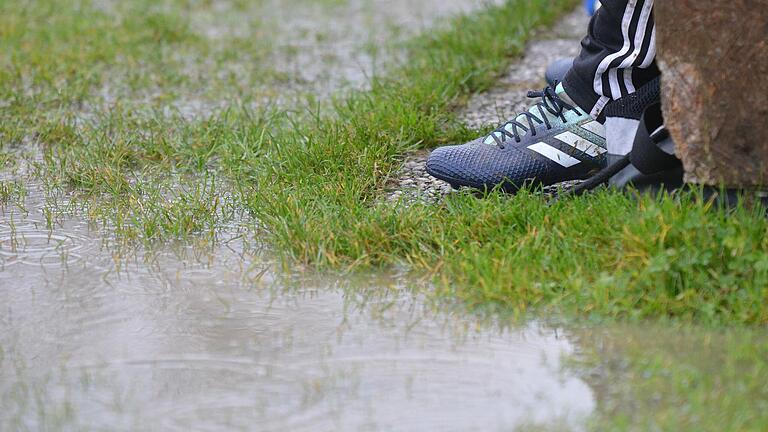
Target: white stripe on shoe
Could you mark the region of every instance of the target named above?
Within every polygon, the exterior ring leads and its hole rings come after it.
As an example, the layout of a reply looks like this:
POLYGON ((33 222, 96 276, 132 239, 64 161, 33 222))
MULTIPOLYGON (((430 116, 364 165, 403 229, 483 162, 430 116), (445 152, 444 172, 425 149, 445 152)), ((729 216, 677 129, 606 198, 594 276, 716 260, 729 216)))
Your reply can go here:
POLYGON ((565 132, 555 136, 556 139, 576 149, 593 157, 597 157, 606 152, 606 150, 582 137, 569 131, 565 132))
POLYGON ((605 127, 597 121, 593 120, 584 124, 581 124, 580 127, 604 139, 606 134, 605 131, 605 127))
POLYGON ((528 146, 527 148, 542 155, 543 156, 553 161, 566 168, 571 167, 581 162, 578 159, 574 158, 550 145, 543 142, 541 142, 528 146))

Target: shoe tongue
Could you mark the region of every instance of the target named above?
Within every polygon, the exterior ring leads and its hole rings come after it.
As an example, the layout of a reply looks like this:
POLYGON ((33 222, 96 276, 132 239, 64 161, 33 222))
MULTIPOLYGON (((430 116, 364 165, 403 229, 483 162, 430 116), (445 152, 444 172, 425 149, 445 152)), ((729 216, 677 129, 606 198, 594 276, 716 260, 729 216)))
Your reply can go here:
POLYGON ((573 106, 577 106, 577 105, 570 97, 566 92, 565 90, 562 82, 560 82, 557 86, 555 90, 555 91, 559 98, 568 104, 573 106))

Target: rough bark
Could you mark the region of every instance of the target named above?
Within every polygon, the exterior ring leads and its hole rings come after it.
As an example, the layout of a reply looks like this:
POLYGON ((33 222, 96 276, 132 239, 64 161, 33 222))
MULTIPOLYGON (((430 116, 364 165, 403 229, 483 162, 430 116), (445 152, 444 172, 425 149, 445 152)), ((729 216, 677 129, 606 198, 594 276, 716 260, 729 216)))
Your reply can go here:
POLYGON ((657 33, 658 62, 662 71, 662 92, 665 121, 677 145, 677 150, 684 163, 687 181, 711 185, 725 185, 729 187, 758 187, 768 185, 768 0, 657 0, 655 6, 657 33))

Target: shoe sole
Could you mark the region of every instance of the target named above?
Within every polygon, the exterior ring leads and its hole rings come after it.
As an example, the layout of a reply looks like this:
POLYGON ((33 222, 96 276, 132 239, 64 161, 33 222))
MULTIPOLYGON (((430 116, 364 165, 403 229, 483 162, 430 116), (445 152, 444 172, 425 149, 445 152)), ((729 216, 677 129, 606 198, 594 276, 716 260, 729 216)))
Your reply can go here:
MULTIPOLYGON (((463 187, 471 188, 482 192, 487 193, 500 185, 490 186, 485 184, 475 183, 464 181, 434 172, 428 166, 426 170, 429 175, 447 183, 454 189, 457 190, 463 187)), ((521 186, 511 182, 507 182, 501 183, 500 187, 503 192, 512 194, 518 192, 523 185, 532 181, 532 179, 524 181, 521 186)))
POLYGON ((526 186, 543 186, 548 187, 566 181, 587 180, 594 174, 594 170, 582 175, 548 184, 536 179, 527 179, 520 184, 509 182, 504 182, 499 185, 491 186, 484 184, 474 183, 457 179, 444 175, 436 173, 427 166, 426 170, 428 174, 440 180, 447 182, 453 189, 457 190, 463 187, 471 188, 483 193, 487 193, 498 186, 505 193, 513 194, 517 192, 522 188, 526 186))

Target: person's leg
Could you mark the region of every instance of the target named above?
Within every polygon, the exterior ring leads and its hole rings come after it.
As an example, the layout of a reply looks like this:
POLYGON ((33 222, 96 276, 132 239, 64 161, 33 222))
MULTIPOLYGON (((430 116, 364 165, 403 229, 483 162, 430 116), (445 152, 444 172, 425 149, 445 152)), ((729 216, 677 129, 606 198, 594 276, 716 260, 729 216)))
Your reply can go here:
POLYGON ((582 49, 564 80, 564 86, 567 93, 574 102, 594 117, 602 120, 604 108, 609 102, 631 94, 660 75, 655 59, 655 27, 653 15, 653 0, 602 0, 602 6, 591 19, 587 35, 582 42, 582 49))
POLYGON ((589 112, 595 118, 604 123, 605 129, 608 167, 571 191, 577 194, 606 182, 615 187, 622 188, 631 185, 638 189, 678 188, 682 183, 683 172, 680 162, 674 154, 674 144, 666 132, 660 107, 660 72, 656 64, 656 34, 652 0, 602 0, 603 5, 592 18, 587 35, 582 42, 582 50, 564 79, 564 86, 569 97, 581 108, 589 112))
MULTIPOLYGON (((582 42, 582 50, 564 79, 564 85, 567 93, 575 103, 605 124, 607 156, 609 166, 625 157, 632 151, 641 118, 648 107, 660 103, 659 69, 656 64, 656 35, 653 11, 653 0, 603 0, 603 5, 592 18, 587 35, 582 42)), ((641 181, 631 166, 620 181, 612 179, 611 184, 619 185, 641 181)), ((654 130, 662 126, 661 120, 654 130)))

